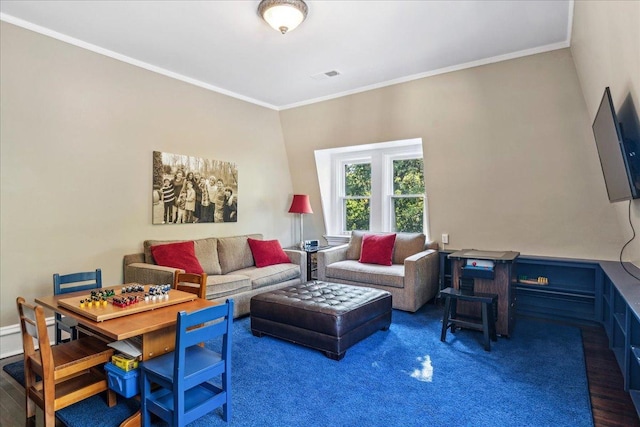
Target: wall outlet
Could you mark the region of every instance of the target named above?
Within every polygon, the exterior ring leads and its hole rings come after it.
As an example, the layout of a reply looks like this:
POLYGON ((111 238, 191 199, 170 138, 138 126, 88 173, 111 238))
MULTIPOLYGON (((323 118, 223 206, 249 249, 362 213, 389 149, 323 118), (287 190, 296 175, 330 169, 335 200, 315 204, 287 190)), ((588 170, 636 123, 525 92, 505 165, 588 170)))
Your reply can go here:
POLYGON ((447 233, 443 233, 441 237, 443 238, 441 240, 443 244, 448 244, 449 242, 449 235, 447 233))

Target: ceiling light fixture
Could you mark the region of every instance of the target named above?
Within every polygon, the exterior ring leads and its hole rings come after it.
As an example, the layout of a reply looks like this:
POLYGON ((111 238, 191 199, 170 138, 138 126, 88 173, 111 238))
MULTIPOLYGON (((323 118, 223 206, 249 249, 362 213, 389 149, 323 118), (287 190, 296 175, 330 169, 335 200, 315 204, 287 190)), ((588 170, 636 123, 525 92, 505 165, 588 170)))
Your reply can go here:
POLYGON ((295 29, 299 24, 303 22, 307 15, 308 8, 305 2, 301 0, 262 0, 258 7, 258 13, 270 26, 284 34, 295 29))

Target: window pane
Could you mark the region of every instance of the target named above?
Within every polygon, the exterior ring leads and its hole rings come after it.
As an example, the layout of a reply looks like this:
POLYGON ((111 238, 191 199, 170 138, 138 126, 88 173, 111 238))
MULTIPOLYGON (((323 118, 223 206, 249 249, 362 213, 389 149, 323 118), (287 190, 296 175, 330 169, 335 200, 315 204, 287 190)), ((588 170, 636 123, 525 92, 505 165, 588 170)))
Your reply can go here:
POLYGON ((360 163, 358 164, 349 164, 345 165, 345 196, 371 196, 371 165, 368 163, 360 163))
POLYGON ((346 219, 345 223, 346 231, 359 230, 369 230, 370 222, 370 212, 369 199, 345 199, 345 206, 346 219))
POLYGON ((408 197, 406 198, 393 198, 394 207, 395 231, 402 232, 423 232, 423 218, 424 202, 422 197, 408 197))
POLYGON ((397 195, 424 194, 425 190, 423 172, 423 159, 410 159, 406 160, 393 160, 393 193, 397 195))

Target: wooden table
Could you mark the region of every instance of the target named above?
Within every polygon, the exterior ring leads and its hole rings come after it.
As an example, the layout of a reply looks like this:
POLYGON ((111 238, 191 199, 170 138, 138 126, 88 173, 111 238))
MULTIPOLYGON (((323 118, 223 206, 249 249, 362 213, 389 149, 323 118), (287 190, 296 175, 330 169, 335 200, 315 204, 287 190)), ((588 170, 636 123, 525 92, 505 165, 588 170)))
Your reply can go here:
MULTIPOLYGON (((140 336, 142 337, 142 361, 147 360, 172 351, 175 346, 175 331, 178 312, 183 311, 189 312, 218 304, 208 300, 197 298, 193 300, 142 312, 138 312, 125 316, 99 322, 95 321, 58 305, 58 300, 76 296, 87 295, 86 291, 76 292, 53 296, 48 296, 36 298, 36 302, 44 307, 77 320, 80 327, 89 333, 94 334, 109 342, 140 336)), ((121 427, 141 426, 141 413, 137 412, 122 423, 121 427)), ((171 292, 182 292, 172 288, 171 292)))
MULTIPOLYGON (((498 294, 498 310, 496 322, 497 334, 504 336, 511 336, 515 321, 515 292, 513 285, 516 279, 516 263, 520 252, 508 251, 486 251, 471 249, 464 249, 448 255, 449 259, 453 260, 452 267, 452 284, 455 289, 461 289, 461 279, 471 280, 475 292, 498 294), (473 272, 469 273, 465 272, 465 268, 471 260, 486 260, 494 263, 492 277, 474 276, 473 272)), ((479 317, 481 308, 477 304, 462 302, 458 306, 458 313, 465 315, 479 317)))

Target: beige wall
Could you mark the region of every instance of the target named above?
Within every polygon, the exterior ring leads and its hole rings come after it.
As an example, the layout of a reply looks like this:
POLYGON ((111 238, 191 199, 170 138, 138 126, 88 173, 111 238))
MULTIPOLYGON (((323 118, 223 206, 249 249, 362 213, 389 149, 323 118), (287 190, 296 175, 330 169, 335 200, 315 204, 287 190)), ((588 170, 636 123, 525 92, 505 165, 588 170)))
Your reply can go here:
POLYGON ((439 240, 442 233, 450 233, 450 248, 476 248, 492 250, 516 250, 524 254, 599 259, 616 259, 624 242, 628 237, 616 206, 609 203, 591 130, 591 124, 569 48, 551 52, 436 76, 281 112, 281 118, 295 192, 310 193, 315 214, 305 220, 305 237, 320 236, 325 233, 313 158, 313 149, 328 148, 419 137, 423 139, 425 174, 432 239, 439 240))
MULTIPOLYGON (((589 119, 593 120, 605 86, 609 86, 617 110, 630 98, 636 110, 640 113, 640 1, 576 1, 574 9, 574 23, 572 36, 571 49, 588 112, 589 119)), ((632 230, 628 223, 629 213, 628 202, 614 204, 614 208, 618 216, 621 231, 629 240, 632 236, 632 230)), ((636 238, 625 250, 625 254, 640 265, 640 236, 636 238)), ((631 219, 638 233, 640 226, 640 198, 631 204, 631 219)))
POLYGON ((19 294, 29 299, 52 292, 52 275, 101 267, 105 285, 122 283, 122 258, 124 254, 141 252, 143 239, 193 238, 259 232, 267 238, 278 238, 285 245, 292 244, 296 228, 295 217, 286 213, 291 200, 292 186, 277 112, 234 99, 159 75, 3 22, 0 26, 1 149, 1 204, 0 313, 2 326, 17 323, 15 300, 19 294), (154 150, 236 162, 239 170, 239 220, 238 224, 151 225, 152 154, 154 150))

